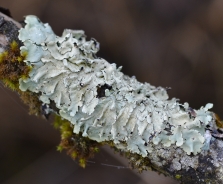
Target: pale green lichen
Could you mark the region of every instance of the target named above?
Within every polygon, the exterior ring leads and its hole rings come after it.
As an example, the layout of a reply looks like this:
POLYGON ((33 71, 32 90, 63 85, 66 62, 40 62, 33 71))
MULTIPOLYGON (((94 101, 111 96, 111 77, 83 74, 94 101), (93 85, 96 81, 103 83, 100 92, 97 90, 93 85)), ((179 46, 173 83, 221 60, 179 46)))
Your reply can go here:
POLYGON ((206 139, 206 126, 212 122, 212 113, 208 111, 212 106, 212 104, 208 104, 198 110, 191 110, 188 104, 181 105, 175 98, 169 99, 165 88, 159 87, 155 87, 147 83, 142 84, 133 77, 125 76, 115 64, 109 64, 106 60, 96 57, 96 54, 99 49, 99 44, 93 39, 87 42, 83 31, 65 30, 61 38, 56 36, 48 24, 43 24, 34 16, 27 16, 25 21, 27 25, 19 31, 19 39, 25 44, 21 48, 21 52, 28 52, 25 62, 32 66, 32 70, 29 74, 29 78, 25 79, 20 79, 20 89, 24 91, 28 90, 36 93, 40 93, 40 100, 45 104, 55 103, 61 117, 70 121, 74 126, 74 134, 82 133, 82 135, 99 142, 106 141, 113 141, 117 148, 139 154, 144 157, 153 152, 157 144, 162 144, 166 147, 173 145, 183 149, 188 155, 192 153, 196 154, 200 152, 202 148, 209 148, 204 144, 210 144, 206 139))

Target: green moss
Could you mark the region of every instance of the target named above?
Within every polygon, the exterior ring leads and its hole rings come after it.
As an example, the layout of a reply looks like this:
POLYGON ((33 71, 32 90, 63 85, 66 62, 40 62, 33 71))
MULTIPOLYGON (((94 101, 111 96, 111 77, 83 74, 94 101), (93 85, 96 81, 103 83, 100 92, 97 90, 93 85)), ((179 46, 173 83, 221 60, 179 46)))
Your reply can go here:
POLYGON ((29 114, 36 115, 41 115, 41 109, 42 103, 39 99, 39 94, 33 93, 29 91, 27 91, 23 92, 19 90, 18 92, 20 96, 21 100, 22 98, 23 103, 29 106, 29 114))
POLYGON ((5 51, 1 53, 0 54, 0 63, 2 63, 8 55, 8 53, 9 52, 5 51))
POLYGON ((55 116, 54 120, 53 125, 55 129, 59 129, 63 122, 62 118, 59 116, 55 116))
POLYGON ((73 152, 69 155, 74 159, 76 159, 78 155, 79 154, 75 151, 71 151, 73 152))
POLYGON ((20 78, 24 79, 28 77, 29 76, 29 72, 32 70, 32 66, 28 66, 24 61, 28 53, 26 52, 20 53, 19 45, 16 41, 12 41, 8 50, 1 53, 0 54, 0 80, 2 80, 5 86, 9 88, 14 91, 17 91, 20 95, 20 96, 24 103, 28 105, 30 114, 40 115, 41 101, 40 103, 38 94, 26 91, 27 92, 22 92, 19 88, 19 80, 20 78))
POLYGON ((73 128, 74 128, 69 121, 63 119, 59 116, 55 116, 55 119, 53 125, 55 128, 60 130, 61 136, 61 141, 58 147, 57 148, 58 151, 66 150, 68 155, 73 159, 78 159, 79 161, 79 165, 84 168, 85 168, 86 164, 86 161, 90 158, 94 157, 94 156, 98 151, 99 153, 99 148, 102 144, 92 140, 86 137, 82 137, 82 135, 80 134, 74 134, 73 132, 73 128))
MULTIPOLYGON (((29 66, 27 66, 25 62, 22 61, 25 59, 25 56, 20 55, 20 52, 19 47, 17 42, 13 41, 10 45, 10 49, 1 53, 0 56, 0 79, 3 80, 7 81, 7 83, 13 83, 18 90, 19 90, 19 80, 20 78, 25 76, 27 77, 30 71, 31 70, 29 66)), ((10 84, 9 87, 11 86, 10 84)))
POLYGON ((4 85, 14 91, 18 89, 18 84, 11 81, 7 79, 3 79, 2 82, 3 80, 4 85))
POLYGON ((86 167, 86 159, 85 158, 81 158, 80 160, 79 158, 79 165, 84 168, 86 167))
POLYGON ((182 177, 182 176, 178 174, 174 176, 176 177, 175 178, 178 180, 182 177))
POLYGON ((15 40, 11 42, 13 43, 10 44, 10 47, 12 51, 16 51, 18 48, 19 47, 17 42, 15 40))
POLYGON ((57 147, 57 151, 61 152, 63 150, 63 146, 59 145, 57 147))

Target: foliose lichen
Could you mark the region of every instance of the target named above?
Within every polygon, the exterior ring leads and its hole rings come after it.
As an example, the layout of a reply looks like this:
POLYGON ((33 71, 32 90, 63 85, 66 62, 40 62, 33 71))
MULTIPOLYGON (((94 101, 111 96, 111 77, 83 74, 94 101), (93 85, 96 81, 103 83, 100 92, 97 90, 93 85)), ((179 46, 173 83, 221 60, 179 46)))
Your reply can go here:
MULTIPOLYGON (((189 156, 192 152, 195 155, 203 149, 208 149, 209 140, 205 140, 208 135, 205 128, 213 121, 212 114, 209 110, 213 105, 209 104, 197 110, 190 108, 188 103, 180 104, 176 98, 170 99, 165 88, 152 86, 148 83, 141 83, 137 81, 135 77, 128 77, 121 72, 121 67, 117 68, 115 64, 110 64, 105 60, 96 56, 99 49, 99 43, 93 39, 86 41, 84 31, 65 29, 61 37, 55 35, 48 24, 44 24, 34 16, 27 16, 25 20, 26 26, 19 31, 19 39, 25 44, 20 49, 22 53, 28 53, 25 59, 26 64, 32 68, 28 78, 20 78, 20 89, 23 91, 29 91, 40 94, 40 100, 50 109, 49 103, 55 103, 59 115, 70 122, 74 127, 73 132, 99 142, 108 141, 112 141, 117 148, 139 154, 144 157, 153 152, 156 146, 161 144, 165 147, 175 146, 184 150, 189 156)), ((176 159, 175 166, 178 167, 176 159)))

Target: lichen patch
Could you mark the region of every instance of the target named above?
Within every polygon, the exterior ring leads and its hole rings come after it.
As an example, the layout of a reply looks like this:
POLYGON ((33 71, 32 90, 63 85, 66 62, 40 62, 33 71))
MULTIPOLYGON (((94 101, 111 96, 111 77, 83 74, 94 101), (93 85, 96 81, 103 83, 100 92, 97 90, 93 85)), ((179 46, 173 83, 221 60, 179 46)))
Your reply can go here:
MULTIPOLYGON (((205 143, 205 135, 206 127, 212 120, 212 113, 208 111, 213 105, 209 104, 197 110, 189 108, 189 104, 180 104, 176 98, 169 99, 165 88, 152 86, 148 83, 141 83, 137 81, 135 77, 129 77, 120 72, 121 68, 117 68, 115 64, 110 64, 105 60, 97 57, 96 54, 99 49, 99 43, 93 39, 87 41, 83 31, 69 30, 65 30, 61 37, 55 35, 49 25, 41 23, 35 16, 27 16, 25 21, 27 25, 19 31, 19 39, 25 44, 20 48, 22 53, 28 53, 25 62, 28 66, 32 66, 32 70, 29 74, 29 78, 20 78, 20 89, 23 91, 29 91, 40 94, 40 99, 43 104, 55 103, 61 117, 71 122, 74 128, 74 133, 87 137, 98 142, 111 141, 120 149, 140 154, 144 157, 153 152, 157 145, 162 144, 165 148, 174 145, 185 151, 188 155, 193 154, 195 155, 201 151, 205 143)), ((176 160, 174 167, 180 170, 180 161, 176 160)))

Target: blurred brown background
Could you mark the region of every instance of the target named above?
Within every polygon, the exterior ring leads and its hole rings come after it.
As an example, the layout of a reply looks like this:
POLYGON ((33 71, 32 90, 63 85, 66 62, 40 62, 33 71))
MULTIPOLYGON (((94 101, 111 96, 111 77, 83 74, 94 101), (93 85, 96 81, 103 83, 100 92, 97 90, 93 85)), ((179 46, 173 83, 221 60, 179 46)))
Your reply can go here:
MULTIPOLYGON (((213 110, 223 118, 221 107, 223 100, 223 10, 223 1, 219 0, 182 0, 103 0, 31 0, 0 0, 0 6, 10 9, 14 19, 22 20, 24 15, 35 14, 44 22, 49 22, 56 34, 61 35, 63 28, 84 29, 87 36, 96 38, 101 43, 101 49, 98 55, 112 63, 116 62, 118 66, 123 66, 123 72, 131 76, 135 75, 140 82, 148 82, 156 86, 171 87, 170 97, 177 97, 183 102, 188 101, 191 107, 197 108, 209 102, 214 104, 213 110)), ((0 183, 46 183, 65 184, 69 183, 98 184, 103 183, 114 184, 151 184, 155 183, 174 184, 174 181, 147 172, 141 175, 129 169, 115 166, 125 166, 125 162, 110 151, 102 150, 86 169, 82 169, 65 154, 56 152, 56 146, 59 142, 59 133, 53 129, 49 122, 27 115, 26 107, 22 105, 17 95, 0 87, 0 115, 1 119, 0 128, 0 183)))

